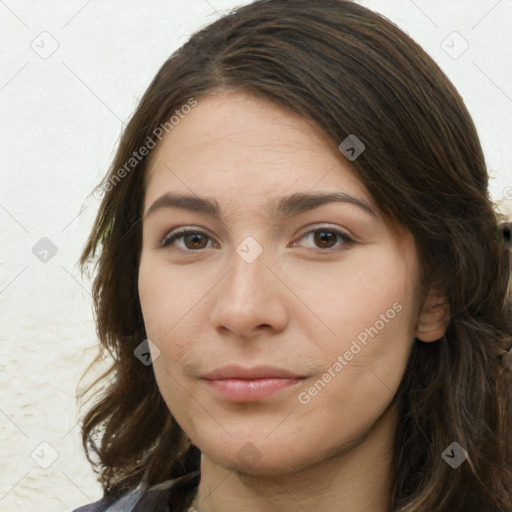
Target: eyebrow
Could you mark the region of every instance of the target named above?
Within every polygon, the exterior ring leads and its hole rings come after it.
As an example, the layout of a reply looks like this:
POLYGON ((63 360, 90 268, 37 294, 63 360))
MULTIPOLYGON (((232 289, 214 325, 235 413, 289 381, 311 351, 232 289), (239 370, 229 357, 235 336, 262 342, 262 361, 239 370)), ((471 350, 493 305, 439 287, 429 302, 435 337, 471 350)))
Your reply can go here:
MULTIPOLYGON (((311 210, 327 203, 338 202, 353 204, 374 217, 378 217, 376 211, 366 202, 342 192, 312 193, 304 193, 295 193, 289 196, 281 198, 275 203, 270 206, 269 210, 272 217, 285 218, 306 211, 311 210)), ((217 219, 221 219, 221 210, 219 204, 215 199, 203 198, 196 195, 176 194, 166 193, 154 201, 145 213, 144 218, 146 218, 158 210, 169 208, 183 208, 192 211, 209 215, 217 219)))

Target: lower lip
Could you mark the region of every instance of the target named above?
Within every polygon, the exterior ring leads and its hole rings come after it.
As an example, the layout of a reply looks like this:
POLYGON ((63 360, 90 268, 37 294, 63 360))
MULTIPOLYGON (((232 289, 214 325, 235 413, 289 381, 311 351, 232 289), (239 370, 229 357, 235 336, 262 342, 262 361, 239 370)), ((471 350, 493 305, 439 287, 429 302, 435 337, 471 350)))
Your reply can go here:
POLYGON ((206 380, 206 383, 217 391, 225 398, 231 401, 237 402, 254 401, 261 400, 270 396, 279 390, 292 386, 300 382, 303 379, 266 378, 268 379, 256 379, 252 380, 232 379, 206 380))

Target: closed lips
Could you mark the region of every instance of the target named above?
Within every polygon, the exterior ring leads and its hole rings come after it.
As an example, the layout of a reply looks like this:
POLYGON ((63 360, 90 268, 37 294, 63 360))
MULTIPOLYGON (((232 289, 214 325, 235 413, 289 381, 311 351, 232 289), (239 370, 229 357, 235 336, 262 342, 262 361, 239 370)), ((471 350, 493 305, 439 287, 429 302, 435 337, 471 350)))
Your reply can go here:
POLYGON ((249 368, 236 365, 228 365, 202 375, 201 378, 208 380, 218 380, 233 379, 246 380, 269 379, 301 379, 307 377, 304 375, 297 374, 285 369, 268 366, 258 366, 249 368))

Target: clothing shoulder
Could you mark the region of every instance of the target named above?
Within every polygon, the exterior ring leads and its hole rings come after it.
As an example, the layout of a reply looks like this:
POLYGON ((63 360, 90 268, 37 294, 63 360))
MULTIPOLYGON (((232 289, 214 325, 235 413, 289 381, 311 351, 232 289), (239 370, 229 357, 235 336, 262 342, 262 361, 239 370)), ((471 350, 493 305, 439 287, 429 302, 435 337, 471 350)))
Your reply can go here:
POLYGON ((146 489, 137 489, 119 498, 109 497, 105 496, 101 500, 80 507, 72 512, 186 512, 188 508, 184 509, 184 500, 194 492, 197 487, 199 480, 199 471, 195 471, 180 478, 169 480, 146 489), (172 506, 174 502, 177 506, 172 506))
POLYGON ((116 498, 107 498, 105 497, 100 500, 90 504, 82 506, 72 511, 75 512, 103 512, 108 510, 109 506, 116 502, 116 498))

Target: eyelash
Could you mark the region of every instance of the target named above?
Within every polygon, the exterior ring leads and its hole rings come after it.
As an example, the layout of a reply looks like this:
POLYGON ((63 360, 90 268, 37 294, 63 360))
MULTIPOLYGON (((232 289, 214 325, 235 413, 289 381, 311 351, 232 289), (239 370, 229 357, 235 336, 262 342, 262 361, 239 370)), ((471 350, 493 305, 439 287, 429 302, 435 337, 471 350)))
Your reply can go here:
MULTIPOLYGON (((315 248, 322 254, 329 254, 339 252, 341 248, 353 243, 356 241, 345 233, 333 228, 326 226, 320 227, 313 229, 301 236, 300 240, 304 239, 307 236, 316 233, 321 232, 333 234, 341 239, 343 242, 337 249, 329 248, 315 248)), ((210 240, 214 240, 203 231, 192 229, 182 229, 168 234, 161 242, 160 247, 164 248, 169 247, 177 240, 183 240, 185 236, 193 234, 198 234, 206 237, 210 240)), ((200 252, 204 248, 193 250, 195 249, 180 249, 182 252, 200 252)))

